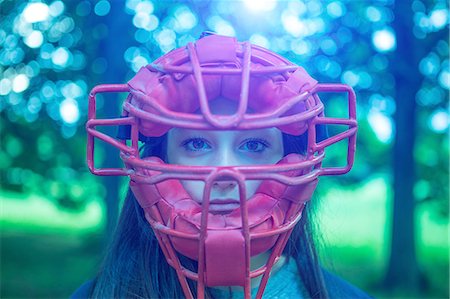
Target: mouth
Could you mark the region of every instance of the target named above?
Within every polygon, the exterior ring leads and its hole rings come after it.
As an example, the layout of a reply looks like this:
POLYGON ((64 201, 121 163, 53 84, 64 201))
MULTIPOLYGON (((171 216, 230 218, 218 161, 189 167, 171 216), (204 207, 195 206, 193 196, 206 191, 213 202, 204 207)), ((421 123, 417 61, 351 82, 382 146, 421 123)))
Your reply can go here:
POLYGON ((231 212, 240 206, 240 202, 238 200, 234 199, 212 199, 210 202, 209 208, 209 212, 213 213, 214 214, 227 214, 231 212))

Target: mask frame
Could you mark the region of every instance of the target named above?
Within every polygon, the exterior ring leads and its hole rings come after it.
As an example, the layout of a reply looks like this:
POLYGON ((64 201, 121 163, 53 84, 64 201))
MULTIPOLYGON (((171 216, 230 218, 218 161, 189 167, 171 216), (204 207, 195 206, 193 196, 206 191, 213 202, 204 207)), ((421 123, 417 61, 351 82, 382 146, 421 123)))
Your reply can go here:
MULTIPOLYGON (((159 242, 167 261, 176 271, 186 298, 194 298, 186 279, 197 281, 197 298, 203 298, 208 274, 205 268, 205 243, 208 233, 208 219, 209 195, 212 184, 216 181, 234 179, 239 185, 241 208, 242 231, 245 247, 245 280, 243 284, 245 298, 250 298, 251 290, 251 278, 262 276, 256 298, 261 298, 268 280, 270 271, 280 256, 295 225, 300 220, 302 209, 313 193, 319 176, 338 175, 347 173, 353 167, 356 142, 357 123, 356 118, 356 97, 352 88, 343 84, 316 84, 294 96, 290 97, 276 110, 269 113, 247 114, 249 81, 252 75, 261 74, 283 74, 287 72, 299 72, 302 76, 303 69, 295 65, 270 66, 258 69, 251 68, 252 52, 257 52, 261 57, 274 54, 268 50, 246 43, 242 43, 242 69, 203 66, 199 54, 199 47, 190 42, 182 51, 187 51, 187 58, 192 66, 164 64, 155 63, 141 70, 135 77, 144 82, 148 72, 191 75, 195 78, 200 106, 201 114, 172 111, 149 98, 143 91, 136 88, 132 81, 128 84, 104 84, 94 87, 89 95, 88 120, 86 124, 87 136, 87 162, 89 169, 93 174, 103 176, 129 176, 131 187, 138 198, 139 186, 153 186, 169 180, 197 180, 205 182, 203 207, 199 233, 194 234, 176 230, 166 224, 156 201, 137 199, 145 212, 146 219, 152 227, 159 242), (166 126, 194 129, 235 130, 247 130, 271 127, 281 127, 296 123, 306 123, 308 140, 306 158, 302 161, 272 165, 234 166, 227 167, 203 166, 191 166, 160 164, 143 159, 139 155, 140 126, 143 120, 166 126), (251 232, 249 225, 249 214, 245 197, 245 180, 271 180, 285 185, 289 188, 302 187, 302 196, 287 210, 284 223, 280 226, 264 232, 251 232), (241 75, 241 90, 238 109, 235 114, 224 116, 212 114, 209 108, 203 78, 203 74, 222 75, 241 75), (124 93, 128 93, 120 118, 97 119, 97 95, 103 93, 124 93), (199 244, 198 260, 199 264, 197 273, 188 270, 181 265, 173 244, 173 237, 189 240, 197 240, 199 244), (278 236, 266 265, 250 272, 250 255, 251 239, 265 238, 270 236, 278 236), (120 150, 120 158, 125 163, 123 168, 96 168, 95 163, 95 137, 120 150), (336 118, 323 116, 324 107, 319 97, 319 93, 347 93, 348 118, 336 118), (326 147, 346 139, 348 139, 346 165, 335 167, 322 167, 326 147), (130 141, 116 139, 97 130, 97 126, 127 126, 131 128, 130 141), (345 131, 317 142, 317 129, 318 125, 343 125, 349 127, 345 131), (305 103, 306 110, 298 113, 283 115, 292 107, 300 103, 305 103), (150 104, 154 112, 145 111, 136 105, 140 100, 150 104), (142 170, 153 174, 143 175, 142 170), (294 175, 285 175, 294 171, 294 175)), ((166 55, 179 55, 172 52, 166 55)))

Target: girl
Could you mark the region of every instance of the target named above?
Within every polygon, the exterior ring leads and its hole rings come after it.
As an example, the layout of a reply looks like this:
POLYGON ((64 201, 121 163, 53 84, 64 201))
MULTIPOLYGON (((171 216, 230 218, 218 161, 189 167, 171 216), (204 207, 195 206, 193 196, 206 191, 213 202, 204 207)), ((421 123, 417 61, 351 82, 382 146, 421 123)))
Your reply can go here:
POLYGON ((72 298, 183 298, 251 298, 367 298, 363 292, 323 270, 319 265, 312 236, 309 202, 320 175, 334 175, 348 172, 353 164, 356 130, 355 96, 350 87, 338 84, 319 84, 301 68, 268 50, 248 43, 239 43, 233 38, 215 35, 209 35, 165 55, 141 70, 127 85, 101 85, 93 89, 90 96, 88 131, 88 166, 97 175, 129 175, 130 188, 123 207, 116 232, 102 268, 95 279, 85 284, 74 294, 72 298), (124 91, 131 92, 123 105, 124 113, 121 119, 100 120, 95 118, 95 95, 100 92, 124 91), (98 169, 94 167, 94 137, 120 148, 125 169, 98 169), (347 119, 326 118, 323 114, 323 106, 317 92, 343 92, 348 95, 349 115, 347 119), (348 159, 345 167, 323 167, 324 147, 348 138, 348 159), (120 141, 114 140, 94 129, 100 125, 120 125, 120 141), (325 124, 345 125, 348 129, 333 137, 326 136, 325 124), (141 154, 138 140, 143 142, 141 154))

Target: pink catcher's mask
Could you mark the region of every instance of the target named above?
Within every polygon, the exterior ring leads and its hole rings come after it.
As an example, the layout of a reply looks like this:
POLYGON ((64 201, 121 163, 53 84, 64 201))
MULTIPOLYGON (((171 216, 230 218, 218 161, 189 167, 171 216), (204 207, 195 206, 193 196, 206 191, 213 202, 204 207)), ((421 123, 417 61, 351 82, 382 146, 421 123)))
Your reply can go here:
POLYGON ((204 298, 205 287, 222 286, 243 286, 246 299, 251 297, 251 278, 262 276, 256 297, 261 298, 273 266, 280 257, 292 230, 300 218, 306 202, 310 200, 320 175, 337 175, 347 173, 353 165, 357 128, 355 95, 350 86, 339 84, 320 84, 309 76, 306 71, 267 49, 229 37, 210 35, 170 52, 143 68, 126 84, 99 85, 92 90, 89 97, 89 119, 86 125, 88 135, 87 160, 90 171, 98 175, 130 176, 130 186, 156 236, 167 261, 176 271, 186 298, 194 298, 186 279, 197 281, 197 298, 204 298), (155 137, 164 135, 172 128, 204 130, 254 130, 274 127, 289 135, 307 134, 306 154, 289 154, 274 165, 192 166, 168 164, 156 157, 140 157, 138 148, 140 136, 155 137), (209 211, 211 188, 218 181, 234 181, 238 185, 240 206, 227 214, 214 214, 209 211), (127 91, 128 96, 124 102, 122 117, 113 119, 96 119, 96 94, 127 91), (120 157, 124 163, 124 168, 94 168, 94 141, 95 137, 120 149, 120 157), (318 93, 345 93, 348 105, 348 118, 325 118, 324 109, 318 93), (339 167, 324 167, 325 148, 342 140, 347 140, 347 165, 339 167), (212 114, 208 101, 224 98, 237 102, 237 110, 231 115, 212 114), (130 141, 114 139, 97 130, 96 126, 126 126, 131 127, 130 141), (203 199, 201 204, 193 200, 182 184, 182 180, 204 181, 203 199), (316 142, 317 125, 345 125, 344 132, 316 142), (264 252, 271 252, 266 264, 251 271, 250 258, 264 252), (183 266, 178 257, 179 253, 198 262, 198 270, 194 271, 183 266), (262 182, 250 198, 246 198, 246 181, 257 180, 262 182))

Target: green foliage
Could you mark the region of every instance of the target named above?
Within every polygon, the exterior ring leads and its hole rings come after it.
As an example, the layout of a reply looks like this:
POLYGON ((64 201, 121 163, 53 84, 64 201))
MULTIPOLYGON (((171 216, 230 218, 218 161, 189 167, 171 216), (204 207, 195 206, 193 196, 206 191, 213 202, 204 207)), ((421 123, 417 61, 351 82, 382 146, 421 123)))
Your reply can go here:
MULTIPOLYGON (((86 99, 88 90, 97 82, 104 82, 110 62, 106 60, 105 50, 114 48, 114 35, 127 42, 126 51, 116 55, 129 68, 128 79, 142 66, 170 50, 194 40, 205 30, 234 35, 243 40, 247 39, 270 48, 305 67, 314 77, 324 82, 343 82, 353 86, 358 95, 359 126, 358 151, 354 170, 344 179, 342 183, 356 183, 368 174, 389 169, 391 145, 395 131, 392 115, 395 110, 395 84, 389 61, 393 49, 381 50, 375 39, 375 33, 392 28, 392 5, 379 2, 369 6, 362 1, 304 2, 296 1, 278 2, 272 10, 264 10, 244 1, 222 2, 193 1, 182 4, 170 1, 157 2, 128 0, 120 8, 124 16, 130 16, 128 28, 112 33, 108 17, 112 10, 110 6, 88 1, 73 2, 45 1, 45 6, 33 7, 35 14, 29 14, 31 2, 22 0, 2 2, 0 40, 0 67, 2 72, 0 93, 4 99, 0 107, 1 113, 2 143, 0 167, 5 174, 4 187, 13 190, 34 190, 65 207, 79 210, 88 199, 88 194, 102 195, 98 180, 89 180, 80 173, 84 168, 84 134, 82 128, 86 115, 86 99), (93 186, 88 191, 72 186, 77 183, 82 186, 93 186)), ((444 0, 431 3, 416 1, 412 4, 415 16, 414 34, 431 46, 425 51, 416 75, 422 78, 423 83, 417 95, 419 121, 417 127, 419 141, 415 149, 418 175, 416 195, 418 200, 431 200, 446 201, 449 188, 441 188, 448 177, 448 147, 444 132, 448 129, 448 45, 446 38, 448 16, 444 0)), ((345 156, 338 150, 329 150, 327 157, 331 164, 345 162, 345 156)), ((332 103, 328 109, 334 113, 345 106, 345 101, 341 99, 332 103)), ((448 214, 448 210, 442 205, 442 215, 448 214)), ((400 61, 403 53, 395 53, 400 61)))
MULTIPOLYGON (((33 127, 24 122, 9 123, 10 130, 6 130, 0 137, 0 141, 4 148, 2 154, 4 158, 1 167, 2 173, 5 173, 5 178, 2 182, 2 187, 6 189, 26 193, 33 193, 47 198, 62 208, 80 210, 92 199, 99 198, 104 194, 102 186, 90 175, 86 171, 84 159, 84 136, 76 136, 70 139, 72 145, 68 146, 67 142, 48 120, 44 119, 42 121, 33 123, 33 127)), ((5 120, 1 118, 0 122, 4 125, 5 120)))

